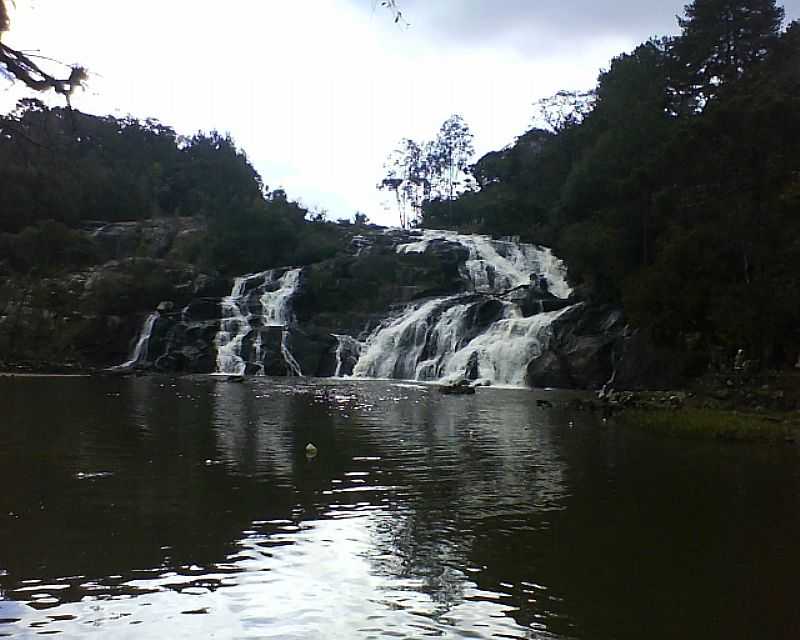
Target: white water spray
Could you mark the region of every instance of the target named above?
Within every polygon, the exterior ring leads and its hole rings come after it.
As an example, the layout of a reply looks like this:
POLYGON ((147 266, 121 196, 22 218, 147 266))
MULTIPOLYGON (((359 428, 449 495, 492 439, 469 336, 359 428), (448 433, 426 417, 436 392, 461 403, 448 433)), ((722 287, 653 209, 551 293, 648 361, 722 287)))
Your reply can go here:
POLYGON ((438 298, 410 305, 405 311, 383 322, 368 338, 353 371, 354 377, 452 381, 469 376, 489 380, 496 384, 523 385, 528 363, 545 349, 552 334, 552 324, 566 309, 524 317, 518 305, 496 296, 537 280, 545 279, 549 292, 558 298, 566 299, 572 292, 566 280, 566 267, 547 248, 513 242, 497 241, 485 236, 469 236, 447 231, 425 230, 415 242, 398 245, 397 253, 425 253, 434 241, 445 241, 461 245, 470 253, 461 270, 461 275, 471 293, 438 298))
POLYGON ((472 284, 473 290, 483 292, 501 292, 530 282, 531 275, 543 276, 548 284, 548 290, 558 298, 568 298, 572 291, 566 280, 566 268, 562 261, 555 257, 549 248, 529 244, 506 241, 494 240, 487 236, 473 235, 465 235, 449 231, 423 230, 419 241, 398 245, 397 253, 424 253, 433 241, 439 240, 459 244, 469 250, 469 257, 464 266, 462 276, 472 284))
POLYGON ((128 361, 111 368, 115 370, 131 368, 147 358, 148 352, 149 342, 156 322, 161 315, 157 312, 152 312, 146 319, 133 350, 128 361))
MULTIPOLYGON (((302 376, 300 366, 288 347, 289 327, 293 322, 291 300, 299 285, 301 269, 290 269, 277 279, 274 269, 236 278, 230 295, 221 301, 222 317, 220 329, 215 338, 217 350, 217 374, 244 375, 249 360, 243 350, 245 342, 257 328, 258 323, 263 327, 281 327, 280 352, 291 375, 302 376), (257 294, 261 313, 253 313, 251 309, 255 303, 254 298, 257 294)), ((264 370, 263 355, 263 341, 260 331, 255 334, 251 347, 253 364, 261 374, 264 370)))
POLYGON ((217 350, 217 372, 232 375, 243 375, 247 366, 241 355, 242 343, 251 330, 250 323, 252 316, 247 308, 248 298, 244 293, 246 285, 255 278, 263 278, 266 272, 255 274, 251 274, 236 278, 230 295, 222 299, 221 303, 222 317, 220 329, 215 338, 215 343, 217 350))

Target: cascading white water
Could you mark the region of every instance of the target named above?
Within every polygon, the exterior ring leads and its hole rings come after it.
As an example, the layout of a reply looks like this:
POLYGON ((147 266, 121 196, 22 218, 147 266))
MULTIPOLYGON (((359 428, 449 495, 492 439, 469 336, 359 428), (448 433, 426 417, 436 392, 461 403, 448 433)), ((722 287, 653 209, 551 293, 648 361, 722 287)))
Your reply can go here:
POLYGON ((146 319, 130 357, 127 361, 111 369, 127 369, 134 366, 147 358, 149 342, 156 322, 161 315, 157 312, 149 314, 146 319))
POLYGON ((256 273, 236 278, 230 295, 222 299, 221 303, 222 317, 220 329, 215 338, 215 345, 217 349, 217 372, 234 375, 243 375, 247 366, 241 355, 242 343, 251 330, 250 321, 252 316, 247 308, 247 296, 243 295, 246 285, 250 280, 261 277, 271 272, 256 273))
POLYGON ((282 356, 290 374, 297 377, 303 377, 301 368, 288 347, 289 332, 287 328, 293 320, 290 302, 299 285, 301 269, 288 270, 278 281, 279 288, 273 291, 265 291, 260 299, 262 307, 262 315, 265 326, 282 326, 280 347, 282 356))
POLYGON ((265 326, 288 326, 292 321, 292 315, 290 301, 297 289, 300 281, 301 269, 289 269, 277 282, 280 288, 265 291, 261 297, 262 315, 265 326))
POLYGON ((479 365, 479 377, 499 384, 512 385, 524 385, 527 364, 534 358, 541 354, 552 334, 551 330, 553 321, 566 312, 569 307, 556 311, 541 313, 525 318, 510 304, 507 308, 508 316, 496 322, 485 332, 454 353, 444 355, 438 377, 444 382, 451 382, 463 378, 470 361, 477 354, 479 365))
MULTIPOLYGON (((221 300, 222 318, 220 329, 215 338, 217 350, 217 374, 242 375, 247 371, 247 361, 242 352, 244 343, 253 331, 256 321, 263 327, 281 327, 280 352, 291 375, 301 376, 302 372, 288 345, 289 333, 288 327, 293 321, 291 300, 299 285, 301 269, 290 269, 277 279, 275 270, 246 275, 235 279, 231 294, 221 300), (253 297, 259 294, 258 300, 262 313, 254 314, 251 310, 253 297)), ((252 343, 254 366, 263 374, 263 340, 260 332, 255 335, 252 343)))
POLYGON ((459 244, 468 250, 469 255, 460 272, 471 293, 434 299, 411 305, 402 313, 383 322, 368 338, 353 371, 355 377, 453 381, 464 377, 472 367, 472 375, 498 384, 521 385, 524 381, 527 364, 541 353, 550 337, 552 324, 566 309, 524 317, 517 304, 494 296, 541 279, 546 280, 548 292, 565 300, 572 292, 566 281, 566 268, 547 248, 511 242, 496 241, 484 236, 466 236, 454 232, 425 230, 417 241, 398 245, 397 253, 423 253, 437 240, 459 244))
POLYGON ((353 377, 417 379, 418 363, 428 340, 429 331, 435 330, 433 318, 435 313, 457 300, 462 296, 453 296, 445 298, 439 298, 428 301, 416 307, 412 306, 399 316, 381 325, 367 340, 363 351, 353 370, 353 377))
POLYGON ((566 268, 561 260, 555 257, 549 248, 529 244, 505 241, 493 240, 487 236, 473 235, 465 235, 449 231, 424 230, 421 235, 421 239, 412 243, 398 245, 397 253, 424 253, 433 240, 442 240, 459 244, 469 250, 469 258, 465 263, 462 275, 472 286, 474 291, 489 292, 501 292, 530 282, 530 275, 535 274, 544 277, 548 284, 548 290, 557 297, 566 299, 572 292, 566 280, 566 268))

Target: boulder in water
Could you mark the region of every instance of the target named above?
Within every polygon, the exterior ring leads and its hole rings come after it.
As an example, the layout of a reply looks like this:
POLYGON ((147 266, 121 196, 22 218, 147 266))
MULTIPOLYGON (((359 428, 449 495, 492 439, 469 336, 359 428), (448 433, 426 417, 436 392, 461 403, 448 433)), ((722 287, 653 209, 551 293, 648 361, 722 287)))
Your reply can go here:
POLYGON ((475 394, 475 388, 469 384, 468 380, 460 380, 452 384, 442 385, 438 388, 440 393, 447 395, 471 395, 475 394))

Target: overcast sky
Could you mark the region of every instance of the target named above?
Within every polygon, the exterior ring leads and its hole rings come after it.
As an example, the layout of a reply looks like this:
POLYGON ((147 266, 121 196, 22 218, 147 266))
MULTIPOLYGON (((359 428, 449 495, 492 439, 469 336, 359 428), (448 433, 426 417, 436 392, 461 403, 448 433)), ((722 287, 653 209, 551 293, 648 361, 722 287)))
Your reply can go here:
MULTIPOLYGON (((137 0, 18 0, 8 45, 35 50, 68 63, 81 62, 92 71, 88 90, 76 96, 73 104, 84 112, 156 118, 184 133, 215 129, 232 134, 271 188, 282 187, 308 207, 325 208, 334 219, 362 211, 375 221, 392 224, 396 217, 382 206, 387 197, 375 190, 385 157, 403 137, 430 138, 450 113, 462 113, 475 134, 477 155, 507 145, 531 125, 535 101, 560 89, 593 88, 599 70, 614 56, 653 36, 677 32, 675 15, 682 12, 683 0, 398 0, 410 25, 404 29, 393 24, 390 14, 370 0, 137 0)), ((20 91, 0 85, 0 111, 10 111, 20 91)), ((785 1, 788 18, 800 18, 800 0, 785 1)))

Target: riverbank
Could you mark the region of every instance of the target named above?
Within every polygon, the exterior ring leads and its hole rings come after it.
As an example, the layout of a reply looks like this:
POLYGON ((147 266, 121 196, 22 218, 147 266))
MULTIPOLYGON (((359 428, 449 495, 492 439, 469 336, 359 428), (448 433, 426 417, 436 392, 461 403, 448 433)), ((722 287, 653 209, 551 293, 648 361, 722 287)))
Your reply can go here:
POLYGON ((633 409, 622 412, 617 418, 617 423, 626 427, 639 429, 676 437, 698 439, 747 442, 791 443, 800 441, 800 414, 778 413, 758 414, 732 410, 688 408, 679 409, 633 409))
POLYGON ((612 392, 600 400, 618 415, 618 422, 623 425, 678 437, 734 441, 789 442, 800 441, 800 374, 792 371, 782 372, 763 372, 756 375, 746 376, 729 371, 709 374, 695 381, 688 390, 653 392, 612 392))

